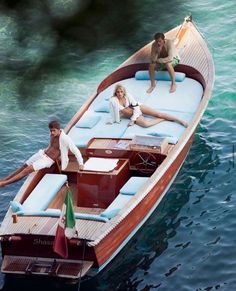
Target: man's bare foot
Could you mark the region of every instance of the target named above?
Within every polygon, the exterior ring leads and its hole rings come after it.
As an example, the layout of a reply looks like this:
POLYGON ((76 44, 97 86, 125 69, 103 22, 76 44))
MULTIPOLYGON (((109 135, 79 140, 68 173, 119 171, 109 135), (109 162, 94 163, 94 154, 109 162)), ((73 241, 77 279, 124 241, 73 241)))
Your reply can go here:
POLYGON ((149 94, 153 91, 156 86, 157 85, 151 85, 146 92, 149 94))
POLYGON ((7 183, 3 180, 1 181, 0 182, 0 187, 4 187, 6 184, 7 183))
POLYGON ((176 91, 176 84, 171 84, 170 91, 168 92, 172 93, 176 91))

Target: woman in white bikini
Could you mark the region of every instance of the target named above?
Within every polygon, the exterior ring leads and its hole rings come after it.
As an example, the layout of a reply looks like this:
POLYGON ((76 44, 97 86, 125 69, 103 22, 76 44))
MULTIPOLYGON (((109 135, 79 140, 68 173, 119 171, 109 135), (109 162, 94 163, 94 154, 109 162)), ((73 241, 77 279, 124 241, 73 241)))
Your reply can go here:
POLYGON ((172 115, 156 111, 147 106, 141 104, 134 99, 131 95, 127 93, 125 87, 118 83, 115 88, 113 96, 110 99, 110 111, 112 120, 107 123, 112 123, 116 122, 119 123, 121 116, 126 118, 130 118, 130 122, 129 122, 128 126, 132 126, 135 123, 140 126, 145 127, 149 127, 159 123, 165 120, 177 122, 182 125, 186 127, 188 126, 188 123, 172 115), (148 115, 155 117, 155 119, 148 119, 148 120, 144 118, 143 114, 148 115))

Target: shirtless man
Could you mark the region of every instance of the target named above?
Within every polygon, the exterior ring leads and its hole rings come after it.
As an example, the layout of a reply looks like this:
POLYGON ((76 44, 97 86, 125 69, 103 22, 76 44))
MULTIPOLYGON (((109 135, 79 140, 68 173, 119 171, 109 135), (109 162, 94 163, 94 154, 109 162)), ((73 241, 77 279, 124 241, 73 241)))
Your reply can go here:
POLYGON ((17 181, 21 179, 27 175, 35 171, 46 168, 50 168, 60 156, 61 158, 61 167, 63 171, 67 167, 69 159, 68 156, 69 149, 75 156, 77 160, 79 165, 79 169, 82 170, 83 168, 83 159, 81 154, 78 148, 74 144, 70 137, 64 133, 64 131, 60 129, 60 125, 58 121, 52 121, 48 124, 50 131, 50 142, 48 147, 44 150, 40 150, 26 161, 24 165, 6 177, 0 180, 0 187, 2 187, 17 181))
POLYGON ((169 39, 165 39, 165 37, 163 33, 156 33, 154 37, 154 41, 151 48, 151 60, 149 66, 149 72, 151 84, 148 90, 147 89, 147 93, 151 93, 154 89, 156 85, 155 82, 155 70, 162 70, 167 69, 169 73, 171 80, 170 94, 176 90, 175 75, 174 67, 179 63, 179 57, 173 41, 169 39))

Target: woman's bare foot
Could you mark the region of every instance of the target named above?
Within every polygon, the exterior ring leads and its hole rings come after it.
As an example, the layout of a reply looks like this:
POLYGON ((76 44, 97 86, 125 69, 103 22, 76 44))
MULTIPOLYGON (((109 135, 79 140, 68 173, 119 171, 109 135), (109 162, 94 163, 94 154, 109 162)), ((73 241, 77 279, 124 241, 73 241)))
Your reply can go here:
POLYGON ((189 124, 187 122, 183 121, 181 121, 181 125, 182 125, 187 128, 189 124))

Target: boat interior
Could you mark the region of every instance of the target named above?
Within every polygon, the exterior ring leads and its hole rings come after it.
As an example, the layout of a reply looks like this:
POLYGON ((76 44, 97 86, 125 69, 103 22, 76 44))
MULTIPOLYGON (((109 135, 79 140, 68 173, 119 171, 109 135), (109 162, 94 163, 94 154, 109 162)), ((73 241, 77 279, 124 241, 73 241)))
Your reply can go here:
MULTIPOLYGON (((163 121, 153 126, 145 128, 137 125, 127 127, 129 120, 123 118, 120 123, 107 124, 109 117, 109 99, 113 94, 114 89, 117 84, 122 84, 137 101, 158 111, 174 115, 190 124, 200 104, 203 94, 203 87, 200 82, 180 72, 176 72, 177 90, 173 93, 169 93, 170 81, 164 72, 158 76, 155 90, 150 94, 145 93, 150 84, 147 71, 137 71, 133 77, 114 82, 103 90, 90 102, 83 115, 70 129, 68 134, 82 153, 85 164, 84 170, 80 171, 74 156, 70 154, 70 161, 68 167, 62 172, 58 162, 51 169, 39 171, 22 196, 11 202, 11 210, 21 216, 29 215, 59 217, 65 197, 66 189, 65 182, 69 185, 72 195, 76 219, 95 220, 101 222, 106 222, 116 216, 119 212, 145 184, 149 178, 166 158, 182 136, 186 128, 178 123, 170 121, 163 121)), ((154 118, 149 116, 145 118, 154 118)))

